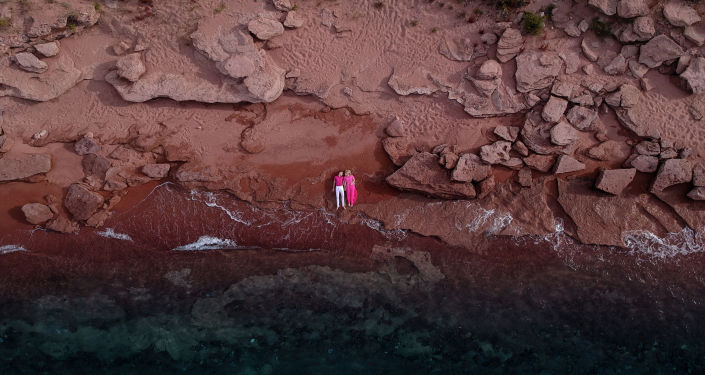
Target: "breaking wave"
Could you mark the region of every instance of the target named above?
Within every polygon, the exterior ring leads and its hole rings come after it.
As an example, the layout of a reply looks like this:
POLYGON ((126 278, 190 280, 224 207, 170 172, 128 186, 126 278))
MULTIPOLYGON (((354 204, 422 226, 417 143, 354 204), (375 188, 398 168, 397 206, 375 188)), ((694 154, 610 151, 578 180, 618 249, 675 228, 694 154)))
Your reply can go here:
POLYGON ((128 235, 123 233, 119 233, 115 232, 113 228, 106 228, 105 230, 97 232, 98 235, 105 238, 109 238, 127 241, 133 242, 133 239, 128 235))
POLYGON ((209 236, 201 236, 195 242, 177 247, 172 250, 179 251, 191 251, 208 250, 231 249, 239 249, 241 248, 235 241, 227 239, 223 239, 215 237, 209 236))
POLYGON ((705 235, 703 231, 695 231, 688 227, 684 227, 680 232, 670 233, 662 238, 651 232, 641 230, 628 232, 624 237, 624 241, 632 253, 639 255, 646 255, 652 258, 661 259, 672 258, 678 256, 684 256, 705 251, 705 235))
POLYGON ((0 255, 8 254, 10 253, 24 251, 29 251, 23 247, 19 245, 2 245, 4 246, 0 246, 0 255))

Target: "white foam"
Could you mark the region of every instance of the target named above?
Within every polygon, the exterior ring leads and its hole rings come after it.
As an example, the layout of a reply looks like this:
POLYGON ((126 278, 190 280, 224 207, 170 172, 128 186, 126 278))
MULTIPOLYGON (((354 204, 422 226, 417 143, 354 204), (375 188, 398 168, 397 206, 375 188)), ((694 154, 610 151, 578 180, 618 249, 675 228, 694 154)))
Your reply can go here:
POLYGON ((368 218, 365 218, 360 221, 368 227, 382 234, 386 239, 391 240, 400 241, 406 238, 407 234, 405 230, 398 229, 394 230, 389 230, 385 229, 383 223, 377 220, 372 219, 368 218))
POLYGON ((241 217, 241 213, 236 211, 230 210, 223 206, 218 204, 216 194, 212 192, 200 192, 193 190, 190 193, 190 199, 200 201, 209 207, 217 208, 226 213, 230 218, 232 220, 241 224, 250 225, 251 223, 245 220, 241 217))
POLYGON ((2 245, 4 246, 0 246, 0 255, 8 254, 10 253, 22 251, 29 251, 23 247, 19 245, 2 245))
POLYGON ((105 238, 109 238, 127 241, 133 242, 133 240, 129 235, 115 232, 113 228, 107 228, 103 231, 97 232, 98 235, 105 238))
POLYGON ((705 251, 705 240, 703 230, 697 232, 688 227, 684 227, 680 232, 670 233, 663 237, 658 236, 652 232, 641 230, 627 232, 624 237, 624 241, 631 252, 640 255, 646 255, 652 258, 660 259, 671 258, 678 256, 684 256, 705 251))
POLYGON ((174 248, 173 250, 180 251, 190 251, 207 250, 230 249, 238 249, 240 248, 236 242, 232 240, 219 238, 210 236, 201 236, 195 242, 174 248))

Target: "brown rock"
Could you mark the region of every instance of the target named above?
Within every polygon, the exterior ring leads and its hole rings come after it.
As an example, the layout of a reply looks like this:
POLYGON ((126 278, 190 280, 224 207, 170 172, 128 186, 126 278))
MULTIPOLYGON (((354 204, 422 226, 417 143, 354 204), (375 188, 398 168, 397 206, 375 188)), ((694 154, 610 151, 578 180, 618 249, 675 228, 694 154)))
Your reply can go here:
POLYGON ((635 147, 635 152, 641 155, 657 156, 661 153, 660 143, 653 141, 640 141, 635 147))
POLYGON ((492 171, 490 166, 482 162, 478 156, 474 154, 462 154, 456 166, 451 175, 451 180, 459 182, 479 182, 490 176, 492 171))
POLYGON ((613 161, 617 160, 621 162, 625 160, 630 155, 630 146, 624 143, 612 140, 607 140, 592 148, 587 153, 590 158, 603 161, 613 161))
POLYGON ((101 195, 90 191, 79 184, 72 184, 69 188, 66 196, 64 200, 64 205, 75 220, 86 220, 91 217, 96 210, 102 206, 104 200, 101 195))
POLYGON ((607 15, 615 15, 617 12, 617 5, 619 0, 588 0, 588 4, 595 7, 607 15))
POLYGON ((621 169, 605 170, 601 171, 596 182, 596 188, 611 194, 620 195, 623 191, 633 180, 636 174, 636 169, 633 168, 629 169, 621 169))
POLYGON ((103 226, 106 220, 111 216, 112 216, 112 212, 107 210, 100 210, 94 214, 89 218, 86 221, 86 225, 91 227, 95 227, 95 228, 103 226))
POLYGON ((26 220, 30 223, 35 225, 39 225, 43 224, 49 220, 53 218, 54 214, 50 208, 46 205, 38 203, 29 203, 22 206, 22 210, 25 216, 26 220))
POLYGON ((133 53, 122 57, 118 60, 116 64, 117 70, 117 74, 121 77, 126 79, 131 82, 136 82, 146 72, 146 68, 142 60, 140 53, 133 53))
POLYGON ((644 173, 651 173, 655 172, 658 168, 659 160, 657 157, 653 156, 633 154, 625 163, 625 166, 634 168, 638 171, 644 173))
POLYGON ((640 16, 646 16, 649 12, 649 7, 645 0, 620 0, 617 7, 617 13, 620 17, 625 18, 632 18, 640 16))
POLYGON ((490 194, 495 190, 496 186, 496 184, 495 179, 493 175, 490 175, 489 177, 481 181, 478 186, 480 191, 478 197, 480 199, 484 198, 490 194))
POLYGON ((530 156, 523 158, 524 163, 530 168, 541 172, 545 173, 549 172, 554 165, 556 159, 554 155, 546 155, 534 154, 530 156))
POLYGON ((568 112, 566 116, 567 120, 578 130, 585 131, 594 130, 594 123, 597 117, 597 111, 586 107, 578 106, 573 106, 568 112))
POLYGON ((579 136, 575 129, 572 126, 565 122, 561 122, 551 128, 550 134, 552 143, 561 146, 569 145, 575 143, 579 138, 579 136))
POLYGON ((143 166, 141 170, 143 174, 151 178, 157 179, 161 179, 167 176, 171 166, 165 163, 159 164, 147 164, 143 166))
POLYGON ((546 122, 554 123, 559 121, 563 115, 568 105, 568 101, 564 99, 555 96, 551 96, 547 103, 544 107, 542 113, 542 117, 546 122))
POLYGON ((612 246, 626 246, 624 238, 630 231, 639 230, 648 231, 663 237, 669 231, 676 232, 680 230, 679 219, 673 214, 669 208, 664 208, 657 198, 650 194, 607 196, 592 189, 592 181, 585 179, 581 179, 566 181, 558 178, 558 186, 559 194, 558 201, 576 225, 578 238, 582 243, 612 246))
POLYGON ((516 141, 511 148, 522 156, 525 157, 529 155, 529 151, 525 144, 521 141, 516 141))
POLYGON ((689 182, 691 181, 693 176, 691 163, 687 160, 683 159, 668 159, 662 163, 652 184, 650 191, 655 192, 660 192, 669 187, 677 184, 689 182))
POLYGON ((530 168, 524 167, 525 168, 521 168, 517 174, 517 180, 520 185, 524 187, 530 187, 532 184, 532 173, 530 168))
POLYGON ((666 35, 661 34, 655 37, 645 44, 640 47, 639 63, 643 64, 651 68, 655 68, 659 66, 664 62, 670 60, 674 60, 684 54, 684 50, 679 45, 666 35))
POLYGON ((485 145, 481 147, 480 156, 482 160, 489 164, 497 164, 503 161, 506 161, 510 159, 509 152, 511 148, 511 143, 506 141, 498 141, 489 145, 485 145))
POLYGON ((705 93, 705 58, 701 57, 693 58, 688 68, 679 76, 686 81, 688 87, 693 94, 700 94, 705 93))
POLYGON ((527 92, 538 89, 546 88, 551 86, 563 67, 563 62, 557 54, 553 52, 542 52, 534 50, 529 50, 522 53, 516 58, 517 64, 517 69, 515 75, 518 92, 527 92))
POLYGON ((702 164, 699 163, 694 166, 693 171, 693 185, 697 187, 705 186, 705 166, 704 168, 702 164))
POLYGON ((400 166, 404 164, 416 151, 408 141, 410 140, 405 137, 391 137, 383 139, 382 144, 385 151, 391 160, 395 165, 400 166))
POLYGON ((578 171, 585 169, 585 165, 572 157, 567 155, 561 155, 556 163, 556 167, 554 173, 558 174, 565 173, 570 173, 578 171))
POLYGON ((689 26, 700 21, 701 19, 696 10, 682 2, 683 1, 669 1, 664 5, 663 10, 664 17, 674 26, 681 27, 689 26))
POLYGON ((84 156, 82 163, 83 168, 85 176, 95 176, 103 180, 107 171, 111 166, 111 161, 104 157, 92 153, 84 156))
POLYGON ((398 119, 395 119, 385 128, 385 132, 391 137, 400 137, 404 136, 405 130, 404 124, 398 119))
POLYGON ((705 187, 694 187, 687 195, 687 197, 693 200, 696 200, 701 201, 705 200, 705 187))
POLYGON ((386 179, 389 184, 401 190, 418 192, 445 199, 465 199, 474 198, 476 194, 472 183, 466 183, 454 182, 450 180, 449 172, 438 164, 438 157, 430 153, 423 152, 416 154, 410 159, 399 169, 386 179))
POLYGON ((51 160, 51 156, 47 154, 18 154, 20 155, 6 156, 0 159, 0 182, 18 180, 28 178, 37 174, 49 172, 52 166, 51 160))
POLYGON ((256 131, 255 127, 249 127, 242 131, 241 136, 241 141, 240 145, 245 151, 249 153, 254 154, 262 152, 265 148, 265 143, 263 138, 261 134, 256 131))
POLYGON ((101 148, 100 145, 91 137, 84 137, 76 142, 74 146, 75 152, 79 155, 83 155, 100 152, 101 148))
POLYGON ((512 142, 516 141, 520 131, 519 127, 509 126, 497 126, 494 130, 494 134, 506 141, 512 142))
POLYGON ((283 34, 284 30, 283 25, 279 21, 262 17, 248 22, 248 30, 253 34, 260 40, 268 40, 276 36, 283 34))
POLYGON ((70 220, 64 216, 58 216, 58 217, 48 222, 45 226, 45 228, 56 232, 65 233, 73 233, 78 232, 79 228, 78 223, 70 220))
POLYGON ((21 69, 29 72, 38 74, 43 73, 48 70, 48 65, 44 62, 40 60, 34 55, 28 52, 20 52, 15 55, 14 58, 15 61, 21 69))
POLYGON ((516 157, 512 157, 508 160, 500 163, 498 164, 500 165, 513 170, 520 170, 524 165, 524 164, 521 158, 516 157))

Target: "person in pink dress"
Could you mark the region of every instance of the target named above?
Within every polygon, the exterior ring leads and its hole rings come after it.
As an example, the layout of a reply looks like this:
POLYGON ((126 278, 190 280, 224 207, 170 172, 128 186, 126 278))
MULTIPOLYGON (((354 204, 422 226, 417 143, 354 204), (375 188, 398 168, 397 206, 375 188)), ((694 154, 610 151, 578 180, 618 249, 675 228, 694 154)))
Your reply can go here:
POLYGON ((350 207, 353 207, 357 199, 358 194, 356 189, 355 182, 355 178, 352 174, 350 170, 345 171, 344 183, 347 201, 350 207))
POLYGON ((344 172, 340 171, 337 176, 334 176, 334 190, 336 197, 336 208, 338 209, 342 206, 343 209, 345 209, 344 176, 343 177, 344 172))

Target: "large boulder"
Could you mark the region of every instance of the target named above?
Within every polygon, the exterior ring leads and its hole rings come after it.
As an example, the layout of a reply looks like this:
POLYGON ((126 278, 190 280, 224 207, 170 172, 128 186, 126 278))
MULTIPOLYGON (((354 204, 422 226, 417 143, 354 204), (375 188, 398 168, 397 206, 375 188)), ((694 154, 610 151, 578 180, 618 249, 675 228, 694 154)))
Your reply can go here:
POLYGON ((664 5, 663 10, 664 17, 673 25, 679 27, 684 27, 689 26, 700 21, 701 19, 696 10, 681 1, 676 0, 674 1, 669 1, 664 5))
POLYGON ((562 117, 568 105, 568 101, 562 98, 554 96, 552 95, 544 107, 542 113, 542 118, 546 121, 552 123, 558 122, 562 117))
POLYGON ((393 163, 398 166, 401 166, 409 160, 409 159, 416 151, 408 138, 404 137, 389 137, 382 140, 382 144, 383 148, 393 163))
POLYGON ((391 175, 387 177, 386 181, 391 185, 401 190, 417 192, 440 198, 449 199, 465 199, 474 198, 476 194, 474 187, 471 183, 454 182, 450 180, 450 173, 443 167, 439 165, 438 157, 430 153, 423 152, 416 154, 410 159, 399 169, 391 175))
POLYGON ((692 180, 692 166, 689 160, 683 159, 667 159, 662 163, 652 184, 650 191, 655 192, 660 192, 669 187, 677 184, 689 182, 692 180))
POLYGON ((95 176, 101 180, 105 178, 107 170, 110 169, 112 163, 110 160, 102 156, 94 154, 89 154, 84 156, 82 163, 84 174, 87 176, 95 176))
POLYGON ((507 161, 510 159, 509 153, 511 149, 512 143, 505 141, 498 141, 489 145, 485 145, 481 147, 480 154, 481 159, 485 162, 489 164, 498 164, 502 162, 507 161))
POLYGON ((90 191, 80 184, 72 184, 69 188, 66 196, 64 200, 64 205, 67 210, 72 216, 74 220, 87 220, 103 205, 104 199, 101 195, 90 191))
POLYGON ((620 0, 617 6, 617 13, 620 17, 625 18, 632 18, 640 16, 646 16, 649 12, 649 7, 646 0, 620 0))
POLYGON ((142 60, 140 53, 132 53, 118 59, 116 64, 117 70, 117 74, 121 77, 126 79, 131 82, 135 82, 146 72, 146 68, 142 60))
POLYGON ((683 48, 670 38, 667 36, 662 34, 655 37, 645 44, 640 47, 639 63, 643 64, 651 68, 656 68, 666 61, 673 60, 684 54, 683 48))
POLYGON ((692 59, 690 64, 686 70, 680 75, 686 82, 688 87, 692 93, 696 94, 700 94, 705 93, 705 58, 701 57, 696 58, 692 59))
POLYGON ((497 47, 497 59, 503 63, 508 61, 515 57, 521 50, 523 43, 523 38, 519 30, 512 28, 507 28, 503 33, 498 42, 497 47))
POLYGON ((491 175, 492 171, 490 166, 482 162, 478 156, 474 154, 462 154, 458 160, 456 165, 451 174, 451 180, 461 182, 479 182, 491 175))
POLYGON ((604 170, 600 172, 596 182, 596 188, 611 194, 620 195, 624 190, 633 180, 636 174, 636 169, 632 168, 628 169, 622 169, 604 170))
POLYGON ((24 213, 26 220, 30 223, 35 225, 39 225, 43 224, 49 220, 53 218, 54 214, 50 208, 46 205, 39 203, 29 203, 22 206, 22 212, 24 213))
POLYGON ((515 75, 517 90, 524 93, 534 90, 550 87, 560 72, 563 65, 562 59, 554 52, 544 52, 533 50, 527 50, 516 57, 517 69, 515 75))
POLYGON ((28 52, 17 53, 14 57, 15 61, 20 68, 26 71, 33 73, 43 73, 48 70, 48 65, 44 62, 40 60, 34 55, 28 52))
POLYGON ((50 171, 52 166, 51 156, 47 154, 18 154, 20 155, 6 156, 0 159, 0 182, 24 179, 41 173, 46 173, 50 171))

